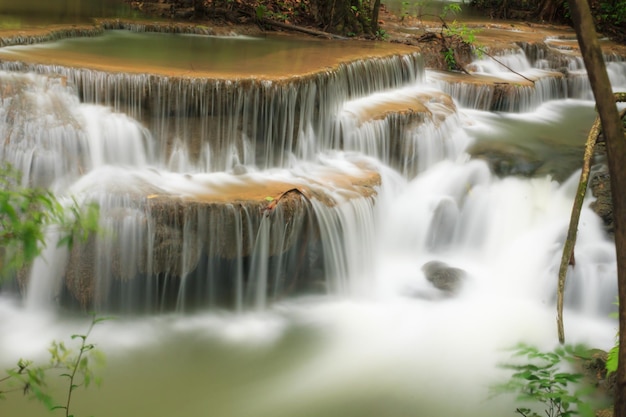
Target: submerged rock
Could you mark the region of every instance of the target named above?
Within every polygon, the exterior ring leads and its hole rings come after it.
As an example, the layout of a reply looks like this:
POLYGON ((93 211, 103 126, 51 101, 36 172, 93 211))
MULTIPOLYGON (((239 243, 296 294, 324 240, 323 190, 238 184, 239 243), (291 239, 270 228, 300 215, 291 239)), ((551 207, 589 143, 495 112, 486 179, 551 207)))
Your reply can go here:
POLYGON ((426 278, 433 286, 450 295, 454 295, 458 293, 466 279, 466 272, 459 268, 452 267, 441 261, 430 261, 422 266, 422 270, 424 273, 426 278))
POLYGON ((485 160, 490 167, 493 173, 501 177, 516 175, 531 177, 535 175, 537 171, 544 163, 535 153, 517 144, 491 141, 482 141, 471 146, 468 151, 474 158, 485 160))

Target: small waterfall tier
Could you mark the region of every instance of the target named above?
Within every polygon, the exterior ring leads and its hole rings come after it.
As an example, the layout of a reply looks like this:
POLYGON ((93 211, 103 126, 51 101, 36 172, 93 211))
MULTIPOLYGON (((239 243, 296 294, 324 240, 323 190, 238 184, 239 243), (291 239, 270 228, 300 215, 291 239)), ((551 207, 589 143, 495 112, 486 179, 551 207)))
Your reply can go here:
MULTIPOLYGON (((0 76, 0 127, 5 138, 0 157, 23 172, 24 185, 48 187, 63 197, 69 194, 82 203, 95 202, 100 206, 102 234, 76 244, 65 254, 52 246, 30 269, 33 273, 28 284, 27 304, 38 306, 59 302, 63 305, 98 311, 165 311, 212 307, 261 308, 273 300, 296 294, 351 292, 351 276, 372 269, 369 261, 355 261, 354 250, 366 259, 373 259, 373 233, 362 226, 375 224, 380 189, 385 176, 397 181, 376 158, 378 154, 350 145, 351 128, 343 117, 358 108, 370 115, 358 118, 355 127, 390 119, 396 132, 428 125, 435 130, 456 112, 450 96, 423 90, 409 99, 408 91, 423 79, 421 57, 415 53, 401 54, 382 50, 367 59, 349 60, 351 52, 335 65, 287 78, 256 76, 225 78, 154 70, 145 74, 4 59, 0 76), (379 97, 400 92, 407 98, 382 109, 379 97), (39 285, 37 271, 48 270, 57 278, 54 284, 39 285)), ((384 139, 399 162, 402 138, 399 133, 384 139)), ((3 57, 20 58, 34 47, 2 48, 3 57)))
MULTIPOLYGON (((583 61, 578 50, 578 45, 575 38, 562 38, 555 37, 547 39, 544 43, 519 43, 533 68, 552 69, 561 72, 566 76, 568 97, 589 100, 593 100, 593 96, 583 61)), ((609 47, 604 54, 607 71, 614 91, 624 91, 626 87, 626 78, 624 74, 626 70, 626 58, 622 52, 612 51, 609 47)))
POLYGON ((147 126, 153 138, 156 163, 169 170, 216 172, 232 169, 237 164, 254 165, 260 168, 289 167, 293 158, 312 160, 318 152, 336 143, 334 121, 344 101, 361 97, 383 90, 413 84, 421 80, 424 66, 419 55, 403 46, 381 48, 367 44, 323 44, 315 41, 297 42, 243 38, 226 39, 211 37, 114 31, 101 38, 68 40, 44 45, 0 49, 3 69, 11 71, 28 71, 65 77, 69 85, 75 86, 81 102, 106 105, 118 112, 123 112, 147 126), (120 57, 108 59, 91 50, 91 44, 117 45, 126 42, 156 46, 155 42, 170 40, 176 46, 208 48, 219 44, 221 49, 253 51, 260 47, 264 53, 246 60, 246 54, 229 55, 222 66, 216 66, 213 59, 196 62, 197 52, 181 55, 177 65, 165 67, 160 56, 149 58, 141 66, 131 59, 120 57), (42 61, 58 63, 53 65, 37 63, 42 61), (355 58, 366 55, 369 59, 355 58))
POLYGON ((514 54, 496 57, 497 61, 491 61, 487 58, 476 61, 468 67, 473 71, 469 74, 432 71, 428 71, 428 77, 444 91, 451 95, 464 107, 482 110, 514 112, 526 112, 534 110, 544 101, 567 98, 567 82, 564 75, 558 72, 531 68, 523 55, 514 54), (519 61, 526 65, 515 65, 519 61))
MULTIPOLYGON (((40 305, 52 302, 97 311, 166 311, 213 307, 262 309, 270 302, 293 294, 354 294, 372 283, 383 212, 390 208, 390 196, 439 166, 465 166, 469 143, 494 126, 486 109, 513 114, 524 111, 529 118, 545 103, 570 97, 569 74, 543 66, 540 59, 529 60, 523 48, 510 49, 496 58, 475 60, 470 75, 425 71, 421 55, 403 45, 268 38, 235 37, 223 38, 201 34, 144 33, 125 30, 105 30, 102 35, 61 40, 40 44, 0 48, 0 159, 20 169, 25 185, 47 187, 61 198, 71 196, 81 203, 95 202, 100 206, 102 233, 63 251, 52 247, 31 267, 27 304, 40 305), (50 270, 55 283, 43 285, 36 281, 43 270, 50 270)), ((456 208, 444 202, 433 206, 442 228, 429 239, 447 245, 456 208)), ((490 178, 493 166, 478 162, 480 176, 490 178)), ((615 79, 622 80, 621 61, 615 60, 615 79)))
MULTIPOLYGON (((315 164, 301 164, 299 169, 247 172, 243 166, 238 174, 214 173, 189 175, 166 172, 105 167, 83 177, 72 187, 72 192, 100 205, 104 234, 72 247, 63 284, 59 286, 59 296, 87 308, 132 310, 139 306, 149 311, 197 306, 263 307, 267 298, 273 299, 300 292, 323 292, 329 283, 325 282, 325 261, 336 262, 324 257, 324 241, 320 241, 320 226, 332 229, 335 225, 324 223, 329 211, 344 210, 356 204, 372 209, 381 178, 375 167, 364 160, 352 160, 348 155, 327 155, 315 164)), ((327 257, 341 258, 341 247, 336 247, 337 254, 327 250, 327 257)))
POLYGON ((72 28, 65 25, 59 27, 47 28, 32 28, 34 27, 23 28, 17 32, 13 30, 0 29, 0 47, 35 44, 62 39, 81 37, 90 37, 102 35, 103 31, 102 27, 89 24, 83 25, 72 25, 72 28))
MULTIPOLYGON (((467 73, 428 71, 428 79, 442 90, 449 94, 463 107, 481 110, 511 112, 532 112, 545 102, 569 98, 589 100, 593 99, 592 93, 582 59, 577 51, 563 46, 554 47, 552 38, 545 42, 533 43, 520 42, 518 47, 500 50, 496 55, 486 55, 474 61, 466 67, 467 73)), ((615 91, 622 91, 626 86, 626 81, 623 76, 626 65, 622 56, 615 54, 606 54, 605 59, 611 82, 615 91)))
POLYGON ((343 149, 356 151, 374 157, 397 170, 407 177, 412 177, 435 163, 448 158, 455 159, 467 147, 467 142, 460 139, 461 124, 458 119, 457 108, 452 98, 443 92, 423 85, 416 85, 370 95, 367 97, 346 102, 338 118, 339 137, 343 149))

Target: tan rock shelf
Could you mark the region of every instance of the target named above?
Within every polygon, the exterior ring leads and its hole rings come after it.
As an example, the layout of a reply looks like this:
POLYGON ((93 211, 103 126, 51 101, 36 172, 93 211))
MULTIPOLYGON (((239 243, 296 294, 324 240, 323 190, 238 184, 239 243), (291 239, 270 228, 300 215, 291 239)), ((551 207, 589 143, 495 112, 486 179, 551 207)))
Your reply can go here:
MULTIPOLYGON (((107 173, 92 172, 77 185, 91 190, 91 197, 101 203, 103 231, 102 236, 90 238, 86 243, 73 246, 69 259, 64 283, 70 295, 84 307, 111 302, 108 298, 111 288, 120 285, 146 285, 158 279, 175 280, 179 286, 181 279, 193 279, 198 268, 206 268, 208 263, 218 270, 228 265, 249 263, 251 259, 263 258, 269 264, 297 256, 304 258, 320 250, 320 223, 329 220, 319 217, 322 212, 333 212, 335 206, 366 198, 372 206, 382 179, 376 169, 363 161, 341 160, 336 163, 315 165, 302 169, 236 175, 223 173, 186 175, 151 171, 107 173), (95 178, 106 178, 102 183, 91 183, 95 178)), ((309 281, 301 270, 286 271, 303 285, 309 281)), ((317 268, 323 268, 323 258, 316 262, 317 268)), ((235 285, 228 278, 222 285, 235 285)))

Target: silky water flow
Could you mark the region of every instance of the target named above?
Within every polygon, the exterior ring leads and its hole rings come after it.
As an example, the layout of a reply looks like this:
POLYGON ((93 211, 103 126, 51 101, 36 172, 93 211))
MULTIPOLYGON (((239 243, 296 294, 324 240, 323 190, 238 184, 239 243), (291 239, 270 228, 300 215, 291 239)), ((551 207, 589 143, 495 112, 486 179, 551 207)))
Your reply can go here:
MULTIPOLYGON (((516 403, 512 397, 489 398, 489 386, 507 378, 497 365, 509 358, 507 349, 522 341, 549 350, 556 345, 555 304, 556 276, 577 182, 579 150, 574 157, 559 154, 560 150, 580 149, 595 115, 588 89, 542 73, 547 63, 528 59, 521 49, 502 57, 511 68, 542 80, 535 89, 521 87, 519 99, 492 113, 483 107, 488 89, 454 83, 438 72, 425 71, 418 56, 360 61, 314 78, 290 82, 189 81, 50 66, 5 63, 0 76, 0 135, 5 139, 0 158, 20 169, 27 184, 49 187, 62 199, 72 195, 79 201, 95 201, 101 206, 103 235, 76 255, 50 244, 32 268, 24 296, 16 296, 18 285, 6 285, 0 296, 0 364, 7 369, 21 357, 44 361, 49 343, 82 331, 88 323, 65 310, 87 308, 118 317, 97 326, 91 338, 107 356, 102 387, 78 391, 72 400, 76 415, 117 416, 348 416, 499 417, 514 414, 516 403), (299 190, 290 208, 279 204, 270 215, 241 203, 170 207, 168 198, 225 194, 242 184, 290 183, 299 190), (486 160, 469 156, 471 145, 487 142, 521 143, 556 166, 565 175, 496 175, 486 160), (462 288, 444 292, 428 281, 425 271, 441 262, 464 276, 462 288), (381 177, 370 193, 338 186, 337 176, 361 176, 373 171, 381 177), (370 116, 391 103, 408 102, 422 96, 424 111, 370 116), (68 279, 92 285, 88 294, 68 291, 68 279)), ((589 209, 589 196, 581 215, 575 265, 568 277, 565 321, 567 340, 609 349, 618 324, 609 318, 616 295, 615 249, 598 216, 589 209)), ((0 402, 1 415, 47 415, 41 405, 18 397, 0 402)), ((626 64, 614 61, 609 66, 615 90, 626 90, 626 64)), ((490 74, 507 71, 480 60, 475 69, 490 74)))

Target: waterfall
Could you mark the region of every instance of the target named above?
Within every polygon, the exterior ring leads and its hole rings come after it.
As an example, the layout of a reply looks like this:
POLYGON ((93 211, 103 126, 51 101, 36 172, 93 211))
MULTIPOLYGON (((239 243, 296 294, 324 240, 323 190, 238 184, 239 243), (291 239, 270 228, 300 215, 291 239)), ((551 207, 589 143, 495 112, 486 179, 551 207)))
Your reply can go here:
POLYGON ((0 158, 22 172, 24 183, 33 186, 60 188, 57 182, 62 182, 61 188, 76 180, 80 175, 100 166, 115 164, 134 166, 146 166, 150 151, 150 133, 136 121, 125 115, 113 112, 108 108, 82 104, 63 78, 0 72, 0 86, 6 88, 0 103, 0 133, 5 139, 5 144, 0 150, 0 158))
POLYGON ((239 80, 169 77, 140 74, 114 73, 49 65, 25 64, 9 61, 0 63, 0 68, 11 71, 29 71, 44 74, 60 74, 70 84, 75 86, 82 101, 111 107, 138 120, 145 120, 156 143, 156 159, 149 163, 186 171, 222 171, 232 169, 236 164, 255 165, 262 169, 278 166, 288 166, 293 157, 311 160, 333 140, 333 119, 344 100, 363 96, 377 91, 414 83, 421 79, 423 71, 422 59, 418 54, 358 61, 341 65, 334 70, 284 81, 275 81, 248 79, 239 80), (180 156, 187 161, 182 164, 180 156))
POLYGON ((537 67, 533 67, 524 49, 517 49, 491 57, 484 57, 477 59, 468 66, 471 76, 453 76, 448 73, 429 72, 429 78, 442 90, 449 94, 463 106, 475 109, 496 111, 517 112, 529 112, 534 110, 546 101, 563 99, 570 96, 569 79, 559 72, 541 62, 536 61, 537 67))
MULTIPOLYGON (((518 263, 513 247, 528 238, 526 232, 551 224, 553 229, 531 275, 541 277, 551 272, 564 225, 556 221, 551 206, 567 207, 568 197, 551 178, 529 180, 494 177, 486 163, 471 159, 467 152, 475 137, 475 124, 488 121, 481 116, 470 124, 464 108, 532 113, 545 103, 586 94, 586 87, 572 87, 579 64, 567 64, 568 74, 553 71, 547 51, 526 46, 501 53, 496 59, 478 58, 472 65, 472 77, 423 70, 422 57, 412 54, 353 61, 325 71, 286 79, 202 78, 126 73, 4 61, 0 81, 5 87, 2 104, 4 134, 9 138, 0 156, 27 174, 26 183, 44 186, 100 205, 103 236, 93 237, 68 252, 48 255, 62 260, 49 266, 67 285, 44 290, 63 303, 102 310, 141 311, 192 310, 203 307, 265 310, 274 302, 293 295, 328 294, 347 296, 372 293, 369 289, 379 287, 379 271, 389 267, 386 253, 418 259, 411 283, 385 284, 400 294, 414 285, 419 265, 442 258, 457 262, 470 276, 503 274, 501 258, 518 263), (546 193, 562 197, 552 202, 546 193)), ((613 258, 598 248, 598 255, 588 259, 585 270, 605 270, 613 258)), ((609 66, 615 85, 622 84, 623 62, 614 59, 609 66)), ((40 293, 30 292, 34 300, 47 298, 40 293)))
MULTIPOLYGON (((98 325, 88 339, 108 355, 102 388, 72 397, 74 414, 122 415, 130 409, 151 417, 224 415, 229 417, 364 416, 501 417, 519 406, 512 398, 491 399, 488 387, 507 378, 499 364, 510 360, 508 349, 522 341, 550 351, 557 344, 554 322, 557 272, 578 176, 583 142, 595 115, 580 60, 558 48, 559 39, 545 46, 516 46, 496 57, 527 80, 489 59, 476 59, 470 76, 426 70, 419 54, 360 58, 290 77, 194 76, 120 71, 18 62, 7 57, 30 49, 0 51, 0 161, 13 163, 24 175, 26 185, 49 187, 59 198, 99 204, 101 233, 67 248, 55 247, 57 230, 48 230, 48 244, 41 257, 0 288, 0 365, 9 368, 17 357, 46 361, 50 340, 64 340, 89 325, 72 312, 89 311, 119 317, 98 325)), ((575 252, 576 265, 569 268, 565 300, 566 340, 608 350, 613 344, 617 322, 609 317, 616 294, 616 247, 599 217, 588 207, 594 197, 586 195, 575 252)), ((37 415, 39 405, 16 397, 0 404, 7 415, 37 415)), ((625 63, 614 57, 606 61, 615 90, 624 89, 625 63)), ((155 29, 156 23, 108 23, 107 28, 155 29)), ((306 56, 320 58, 334 42, 318 42, 306 56)), ((258 61, 277 65, 272 54, 258 61)))

